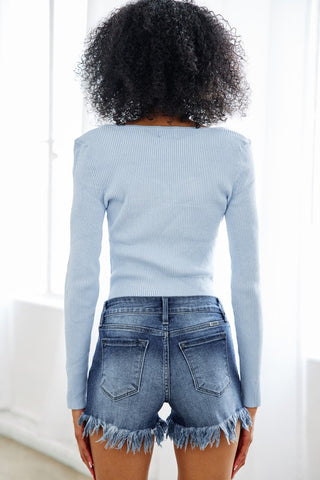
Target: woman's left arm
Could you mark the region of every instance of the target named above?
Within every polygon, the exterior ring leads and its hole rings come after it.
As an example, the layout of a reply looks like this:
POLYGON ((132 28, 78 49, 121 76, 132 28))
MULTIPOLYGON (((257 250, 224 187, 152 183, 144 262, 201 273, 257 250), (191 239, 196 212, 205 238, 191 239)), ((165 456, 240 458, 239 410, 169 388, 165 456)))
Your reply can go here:
POLYGON ((91 333, 99 291, 100 258, 103 224, 106 209, 99 174, 96 170, 95 159, 90 153, 88 144, 80 138, 74 142, 73 193, 70 221, 70 251, 65 281, 64 298, 64 309, 66 356, 67 388, 67 406, 71 409, 82 409, 86 407, 88 362, 91 338, 91 333))

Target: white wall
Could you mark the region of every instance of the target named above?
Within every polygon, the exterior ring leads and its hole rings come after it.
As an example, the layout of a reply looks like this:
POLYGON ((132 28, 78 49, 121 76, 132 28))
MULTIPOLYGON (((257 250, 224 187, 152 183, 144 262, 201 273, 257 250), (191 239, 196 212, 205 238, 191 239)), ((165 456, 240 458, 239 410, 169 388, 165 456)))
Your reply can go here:
POLYGON ((1 359, 6 368, 1 370, 2 378, 5 377, 5 382, 1 382, 2 391, 0 409, 0 433, 16 440, 51 456, 86 473, 86 469, 82 466, 73 433, 73 425, 70 411, 66 409, 65 400, 66 392, 64 336, 63 311, 61 306, 52 304, 46 305, 40 299, 14 300, 7 312, 5 321, 3 316, 1 320, 7 324, 7 336, 2 338, 6 350, 1 350, 1 359))

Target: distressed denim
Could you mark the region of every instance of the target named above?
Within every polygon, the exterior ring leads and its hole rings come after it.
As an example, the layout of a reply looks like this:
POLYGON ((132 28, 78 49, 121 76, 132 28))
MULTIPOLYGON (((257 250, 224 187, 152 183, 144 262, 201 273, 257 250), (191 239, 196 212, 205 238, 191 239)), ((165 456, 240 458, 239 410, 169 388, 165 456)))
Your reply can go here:
POLYGON ((99 325, 99 335, 88 378, 86 407, 79 419, 79 426, 84 422, 83 437, 98 431, 101 426, 103 433, 97 442, 106 442, 105 447, 121 448, 127 441, 127 452, 140 450, 143 442, 145 452, 151 449, 154 435, 159 446, 166 436, 171 438, 177 447, 186 449, 189 442, 192 447, 203 449, 209 444, 219 446, 221 429, 229 442, 236 440, 235 425, 240 418, 242 427, 248 430, 253 423, 248 410, 241 402, 240 383, 230 325, 222 304, 218 297, 207 295, 189 296, 132 296, 114 297, 104 302, 99 325), (171 406, 171 413, 165 420, 157 414, 165 401, 171 406))

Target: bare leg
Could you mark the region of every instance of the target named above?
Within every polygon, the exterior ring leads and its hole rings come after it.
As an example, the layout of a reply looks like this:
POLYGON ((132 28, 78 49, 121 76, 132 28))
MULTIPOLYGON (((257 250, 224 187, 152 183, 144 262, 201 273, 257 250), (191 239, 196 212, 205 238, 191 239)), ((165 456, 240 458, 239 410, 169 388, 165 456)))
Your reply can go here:
POLYGON ((215 442, 212 447, 209 444, 203 451, 196 447, 193 450, 189 443, 185 452, 184 448, 177 448, 174 444, 174 449, 177 461, 178 471, 178 480, 230 480, 231 478, 233 464, 235 457, 240 434, 241 421, 239 419, 236 426, 237 441, 228 443, 223 431, 220 432, 220 442, 217 448, 215 442))
POLYGON ((95 443, 102 435, 102 429, 100 428, 97 434, 96 432, 89 436, 91 450, 94 466, 95 475, 97 480, 147 480, 152 455, 154 447, 154 442, 152 446, 151 452, 145 453, 144 450, 144 444, 142 443, 140 451, 133 452, 131 451, 127 453, 127 445, 126 441, 121 449, 113 448, 104 448, 106 442, 95 443))

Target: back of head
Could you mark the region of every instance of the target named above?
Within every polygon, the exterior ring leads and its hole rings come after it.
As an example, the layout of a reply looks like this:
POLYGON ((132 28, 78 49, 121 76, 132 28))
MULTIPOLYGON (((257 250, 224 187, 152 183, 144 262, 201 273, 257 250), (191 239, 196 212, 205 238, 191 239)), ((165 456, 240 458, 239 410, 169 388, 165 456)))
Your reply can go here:
POLYGON ((121 124, 146 117, 151 118, 154 113, 179 117, 181 121, 193 120, 197 127, 223 121, 236 112, 245 115, 249 100, 250 89, 244 73, 245 54, 234 28, 220 15, 186 0, 138 0, 113 10, 88 33, 85 49, 77 66, 76 73, 80 76, 86 99, 92 107, 97 119, 104 122, 109 120, 121 124))

